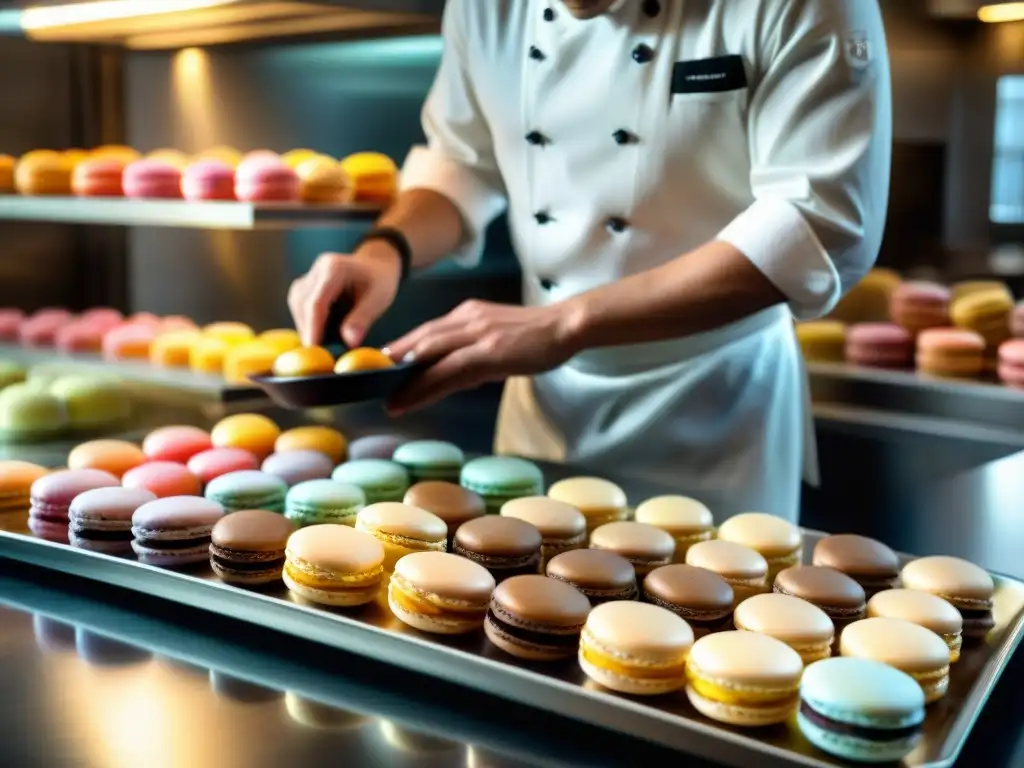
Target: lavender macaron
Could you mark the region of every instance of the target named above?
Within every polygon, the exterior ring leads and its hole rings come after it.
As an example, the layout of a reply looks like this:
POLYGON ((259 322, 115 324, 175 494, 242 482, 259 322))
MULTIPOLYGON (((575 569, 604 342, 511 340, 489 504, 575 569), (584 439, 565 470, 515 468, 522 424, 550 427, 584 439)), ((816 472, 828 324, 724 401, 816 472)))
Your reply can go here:
POLYGON ((105 487, 87 491, 75 497, 69 508, 69 539, 72 546, 82 549, 114 555, 130 555, 132 551, 132 517, 138 508, 157 499, 156 495, 148 490, 117 487, 105 487))
POLYGON ((224 516, 225 510, 219 503, 199 497, 179 496, 165 498, 150 502, 137 509, 132 518, 133 548, 140 562, 156 566, 175 567, 208 561, 213 526, 224 516))
POLYGON ((274 453, 265 459, 261 468, 263 472, 274 476, 282 480, 290 487, 297 485, 305 481, 330 478, 334 465, 330 457, 320 451, 296 449, 274 453))
POLYGON ((69 508, 74 498, 88 490, 106 487, 117 487, 121 485, 116 477, 104 471, 93 469, 78 469, 54 472, 37 479, 32 485, 30 490, 31 502, 29 521, 29 528, 35 536, 50 541, 68 544, 69 508))
POLYGON ((350 443, 348 449, 348 459, 351 461, 365 459, 391 459, 396 449, 408 441, 408 438, 392 434, 378 434, 358 438, 350 443))

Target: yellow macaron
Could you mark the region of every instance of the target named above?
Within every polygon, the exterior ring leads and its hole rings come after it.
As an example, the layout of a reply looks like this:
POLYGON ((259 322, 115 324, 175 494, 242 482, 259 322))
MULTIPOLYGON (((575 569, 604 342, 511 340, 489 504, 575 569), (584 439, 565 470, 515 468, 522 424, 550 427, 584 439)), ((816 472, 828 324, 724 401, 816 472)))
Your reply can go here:
POLYGON ((798 342, 805 358, 808 362, 829 363, 843 363, 845 356, 846 326, 841 322, 826 320, 799 323, 796 326, 796 334, 798 342))
POLYGON ((234 447, 249 451, 262 461, 273 452, 275 443, 281 433, 280 427, 264 415, 247 413, 228 416, 217 423, 211 431, 211 440, 215 447, 234 447))
POLYGON ((223 370, 225 378, 230 384, 249 384, 251 376, 266 373, 270 371, 277 356, 276 349, 271 345, 257 340, 239 344, 230 348, 225 355, 223 370))
POLYGON ((305 426, 291 429, 281 433, 275 442, 274 450, 278 453, 297 450, 307 450, 320 452, 328 456, 335 465, 340 464, 346 457, 348 444, 344 435, 336 429, 324 426, 305 426))

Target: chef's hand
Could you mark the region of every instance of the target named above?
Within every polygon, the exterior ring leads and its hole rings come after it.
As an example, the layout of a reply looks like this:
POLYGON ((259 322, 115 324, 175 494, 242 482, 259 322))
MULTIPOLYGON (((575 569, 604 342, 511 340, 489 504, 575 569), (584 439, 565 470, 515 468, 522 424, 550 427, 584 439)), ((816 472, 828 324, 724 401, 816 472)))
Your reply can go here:
POLYGON ((364 244, 354 255, 327 253, 320 255, 309 272, 292 283, 288 296, 288 305, 303 344, 309 346, 321 343, 325 323, 332 304, 343 295, 352 301, 353 307, 342 323, 341 334, 346 345, 352 348, 361 346, 370 327, 392 304, 397 293, 401 274, 401 259, 388 244, 380 241, 372 241, 364 244))
POLYGON ((541 307, 523 307, 472 300, 464 303, 444 317, 428 322, 385 348, 395 361, 422 360, 430 365, 387 404, 392 415, 435 403, 457 391, 474 388, 486 382, 502 380, 513 375, 528 375, 550 370, 564 363, 578 351, 573 330, 574 316, 565 306, 557 304, 541 307))

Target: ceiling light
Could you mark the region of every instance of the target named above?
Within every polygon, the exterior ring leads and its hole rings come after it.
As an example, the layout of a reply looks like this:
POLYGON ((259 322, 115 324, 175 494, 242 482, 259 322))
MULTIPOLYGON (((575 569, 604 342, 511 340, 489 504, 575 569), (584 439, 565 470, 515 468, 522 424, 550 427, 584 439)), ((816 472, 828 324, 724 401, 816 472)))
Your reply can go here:
POLYGON ((1024 20, 1024 2, 1005 2, 1001 3, 986 5, 980 8, 978 12, 978 17, 982 22, 991 23, 1011 22, 1024 20))
POLYGON ((24 30, 32 30, 104 22, 131 18, 197 10, 236 3, 240 0, 98 0, 94 2, 84 2, 53 6, 28 7, 21 14, 21 25, 24 30))

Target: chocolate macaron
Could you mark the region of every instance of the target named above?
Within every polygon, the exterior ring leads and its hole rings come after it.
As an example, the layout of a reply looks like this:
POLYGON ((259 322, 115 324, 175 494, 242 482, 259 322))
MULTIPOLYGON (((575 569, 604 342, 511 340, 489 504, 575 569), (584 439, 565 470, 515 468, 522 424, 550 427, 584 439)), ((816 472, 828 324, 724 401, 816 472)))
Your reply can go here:
POLYGON ((643 584, 643 599, 670 611, 686 621, 691 627, 697 637, 713 632, 732 629, 731 620, 733 612, 734 594, 732 588, 721 576, 708 570, 683 564, 672 564, 651 571, 645 578, 643 584))
POLYGON ((516 657, 533 660, 551 660, 574 656, 578 650, 580 634, 591 608, 590 602, 578 589, 564 582, 534 574, 510 578, 499 584, 493 595, 484 626, 487 637, 495 646, 516 657))
POLYGON ((862 586, 869 597, 878 592, 894 588, 899 585, 900 562, 894 551, 886 545, 872 538, 851 534, 838 534, 825 537, 815 545, 812 559, 813 565, 832 568, 851 577, 862 586))
POLYGON ((499 585, 504 579, 519 575, 539 573, 542 536, 536 527, 524 521, 513 518, 489 515, 466 522, 457 530, 453 540, 453 552, 486 567, 499 585))
POLYGON ((833 621, 838 635, 844 627, 850 623, 864 618, 866 611, 866 595, 862 586, 848 576, 834 569, 818 566, 794 566, 780 572, 774 581, 774 592, 800 598, 818 607, 833 621))
POLYGON ((246 586, 256 586, 280 581, 285 561, 285 551, 288 538, 295 530, 294 524, 287 518, 277 513, 264 510, 243 510, 226 515, 214 525, 211 536, 210 561, 213 571, 225 582, 246 586))
POLYGON ((590 537, 590 548, 614 552, 625 558, 633 565, 638 577, 642 577, 654 569, 672 563, 675 547, 675 539, 665 531, 652 525, 628 521, 618 521, 604 524, 593 530, 590 537))
POLYGON ((537 527, 542 536, 542 567, 553 557, 564 552, 586 546, 586 519, 578 509, 566 503, 544 496, 532 496, 511 500, 503 505, 500 515, 523 520, 537 527))
POLYGON ((582 592, 594 606, 610 601, 627 601, 636 599, 638 592, 635 571, 631 563, 621 556, 611 552, 589 549, 581 549, 565 552, 555 556, 546 564, 546 576, 570 583, 582 592))
POLYGON ((457 529, 465 522, 483 516, 486 512, 485 502, 480 495, 457 484, 447 481, 429 480, 413 484, 405 493, 403 503, 426 510, 443 520, 448 527, 448 549, 452 550, 452 540, 457 529))

